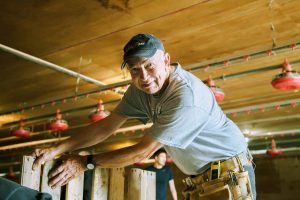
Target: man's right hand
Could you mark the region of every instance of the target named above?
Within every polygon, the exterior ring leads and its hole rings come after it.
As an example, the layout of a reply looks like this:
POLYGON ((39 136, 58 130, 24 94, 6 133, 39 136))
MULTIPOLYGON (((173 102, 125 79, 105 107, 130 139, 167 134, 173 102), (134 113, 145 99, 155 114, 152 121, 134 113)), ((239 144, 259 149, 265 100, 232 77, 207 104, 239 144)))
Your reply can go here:
POLYGON ((47 161, 53 160, 56 155, 57 157, 56 148, 52 147, 51 148, 37 149, 32 153, 32 156, 36 157, 32 167, 33 171, 34 170, 38 167, 45 163, 47 161))

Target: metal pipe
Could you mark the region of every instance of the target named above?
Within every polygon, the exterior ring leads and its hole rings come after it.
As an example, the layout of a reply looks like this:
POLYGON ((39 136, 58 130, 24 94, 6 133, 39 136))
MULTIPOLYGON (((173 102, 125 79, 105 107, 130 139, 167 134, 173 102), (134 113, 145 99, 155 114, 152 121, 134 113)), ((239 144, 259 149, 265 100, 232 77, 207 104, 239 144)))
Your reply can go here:
POLYGON ((300 98, 296 98, 298 99, 291 99, 287 101, 278 101, 265 104, 260 104, 252 106, 240 107, 241 108, 230 109, 224 110, 224 113, 227 114, 240 112, 250 110, 254 110, 263 108, 274 107, 278 105, 282 106, 283 107, 289 105, 291 105, 291 103, 296 103, 300 102, 300 98))
POLYGON ((131 81, 127 80, 128 81, 124 81, 117 83, 112 84, 89 90, 79 93, 80 94, 70 96, 63 98, 56 99, 54 100, 41 103, 25 107, 21 108, 23 109, 18 109, 7 111, 0 113, 0 117, 1 115, 5 115, 17 113, 23 111, 30 110, 34 107, 38 107, 51 105, 54 102, 62 102, 74 99, 74 97, 77 97, 78 99, 83 98, 85 98, 87 94, 88 95, 95 93, 102 92, 100 91, 112 90, 113 88, 120 87, 128 85, 131 81))
POLYGON ((289 119, 300 118, 300 115, 298 114, 294 115, 292 115, 277 117, 273 117, 260 119, 250 120, 242 122, 234 122, 239 125, 245 124, 258 123, 268 122, 278 120, 284 120, 289 119))
POLYGON ((268 136, 269 138, 269 136, 273 136, 285 134, 296 134, 300 133, 300 129, 292 129, 290 130, 280 131, 276 131, 263 133, 247 134, 245 134, 245 136, 252 139, 253 138, 268 136))
POLYGON ((106 85, 102 82, 97 80, 79 73, 73 71, 47 61, 28 54, 12 48, 2 44, 0 44, 0 49, 5 52, 12 54, 18 57, 23 59, 37 64, 62 73, 70 76, 76 78, 78 78, 85 81, 89 83, 92 83, 98 86, 101 86, 106 85))
MULTIPOLYGON (((50 118, 54 116, 54 114, 48 114, 46 115, 38 116, 36 117, 28 118, 25 120, 26 122, 35 121, 41 121, 50 118)), ((59 112, 62 114, 71 113, 72 113, 89 109, 95 108, 95 105, 91 105, 89 106, 82 107, 74 109, 72 109, 59 112)), ((0 127, 0 131, 2 129, 8 128, 11 128, 15 126, 20 122, 17 121, 15 122, 13 122, 5 124, 0 127)), ((116 99, 118 100, 114 100, 107 102, 103 103, 103 105, 112 104, 120 101, 120 99, 116 99)))
MULTIPOLYGON (((250 150, 251 154, 254 155, 259 155, 266 154, 266 149, 261 149, 263 150, 250 150)), ((291 148, 286 148, 280 149, 281 151, 286 152, 299 151, 300 149, 300 147, 289 147, 291 148)))
MULTIPOLYGON (((221 61, 212 62, 208 63, 203 62, 201 63, 193 64, 187 67, 189 71, 197 71, 201 69, 205 69, 208 65, 211 68, 224 67, 224 60, 226 60, 230 62, 232 64, 236 64, 240 63, 245 62, 245 56, 236 56, 238 57, 233 57, 228 59, 224 59, 221 61)), ((273 53, 273 55, 278 55, 276 54, 284 53, 291 49, 291 45, 293 45, 300 46, 300 42, 297 42, 297 43, 286 45, 276 48, 270 49, 273 53)), ((252 53, 246 55, 251 57, 250 59, 252 60, 264 57, 267 53, 267 50, 263 50, 265 51, 261 51, 252 53)))
MULTIPOLYGON (((8 145, 0 147, 0 151, 8 150, 13 149, 20 148, 37 145, 51 143, 60 141, 68 139, 71 136, 65 136, 67 137, 63 137, 57 138, 49 139, 34 141, 20 143, 16 144, 8 145)), ((146 129, 151 127, 152 125, 152 123, 149 123, 145 125, 139 125, 128 127, 121 128, 115 131, 114 134, 120 133, 128 131, 132 131, 139 130, 143 128, 146 129)))
MULTIPOLYGON (((218 77, 214 77, 213 80, 226 80, 235 78, 239 78, 241 77, 250 75, 262 72, 270 71, 276 69, 280 69, 282 68, 282 64, 278 64, 280 65, 274 65, 261 68, 252 70, 245 71, 232 74, 228 75, 223 75, 218 77)), ((296 60, 298 61, 290 62, 291 65, 298 65, 300 64, 300 60, 296 60)), ((205 82, 206 84, 206 81, 202 81, 205 82)))

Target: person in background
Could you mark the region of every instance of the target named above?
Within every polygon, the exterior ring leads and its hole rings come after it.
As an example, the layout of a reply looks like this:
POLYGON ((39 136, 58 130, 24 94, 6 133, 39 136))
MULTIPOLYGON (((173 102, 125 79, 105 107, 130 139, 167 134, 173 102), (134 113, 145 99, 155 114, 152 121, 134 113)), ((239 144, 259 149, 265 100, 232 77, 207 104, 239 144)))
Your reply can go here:
POLYGON ((156 173, 156 200, 166 200, 167 198, 167 187, 169 186, 173 200, 177 200, 177 193, 174 182, 173 178, 172 169, 168 166, 166 166, 167 154, 165 150, 161 149, 154 153, 154 163, 153 165, 146 168, 145 170, 150 171, 152 171, 156 173))

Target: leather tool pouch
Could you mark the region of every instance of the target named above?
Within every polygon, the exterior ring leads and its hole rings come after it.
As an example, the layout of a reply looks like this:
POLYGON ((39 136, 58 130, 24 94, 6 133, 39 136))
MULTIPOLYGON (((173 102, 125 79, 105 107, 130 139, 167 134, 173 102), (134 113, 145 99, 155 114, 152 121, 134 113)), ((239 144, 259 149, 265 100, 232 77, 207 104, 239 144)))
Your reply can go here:
POLYGON ((249 173, 245 171, 240 173, 234 172, 230 172, 228 176, 226 177, 221 178, 205 182, 201 186, 203 190, 199 194, 199 199, 204 200, 238 200, 236 199, 243 200, 252 200, 251 193, 251 188, 249 179, 248 174, 249 173))

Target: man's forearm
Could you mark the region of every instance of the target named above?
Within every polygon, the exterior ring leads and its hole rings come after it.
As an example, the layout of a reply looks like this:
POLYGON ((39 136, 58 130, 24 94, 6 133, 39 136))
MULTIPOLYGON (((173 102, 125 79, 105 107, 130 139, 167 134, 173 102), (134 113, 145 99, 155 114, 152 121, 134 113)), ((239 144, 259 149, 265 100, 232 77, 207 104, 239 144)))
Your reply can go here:
POLYGON ((57 145, 55 149, 57 155, 70 151, 91 146, 92 146, 101 142, 108 138, 114 132, 126 121, 126 118, 125 118, 121 116, 117 116, 116 114, 111 114, 114 116, 110 116, 103 120, 102 121, 91 124, 85 127, 80 128, 76 133, 66 140, 57 145))
POLYGON ((105 153, 102 153, 94 156, 94 159, 93 159, 97 166, 110 168, 119 167, 124 167, 140 161, 150 157, 154 152, 163 146, 163 145, 155 141, 151 142, 150 143, 148 139, 147 141, 147 137, 149 140, 149 136, 145 135, 143 138, 139 143, 132 146, 105 153))
POLYGON ((177 192, 175 186, 174 180, 173 179, 169 181, 169 185, 173 200, 177 200, 177 192))

